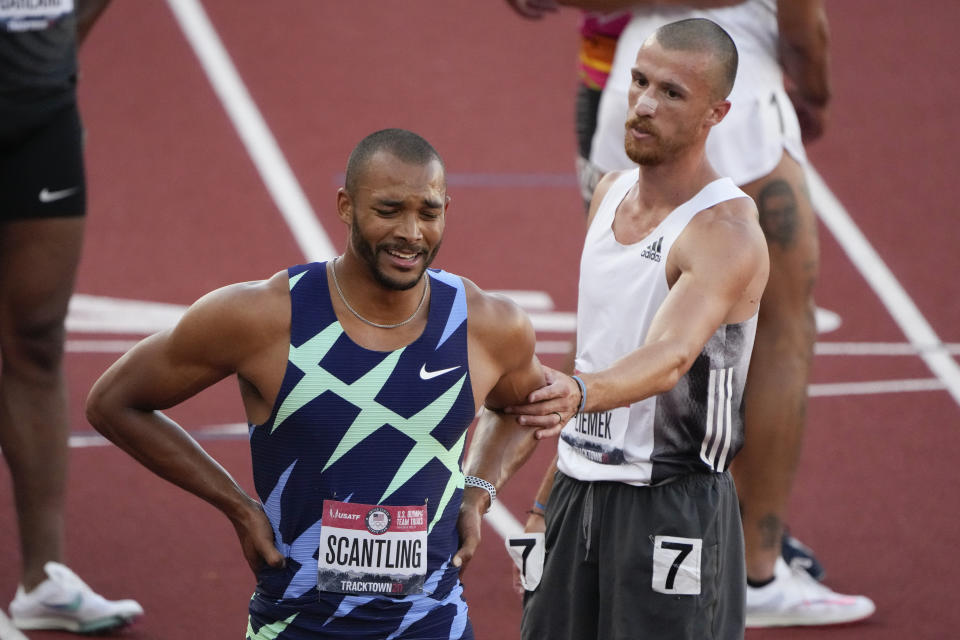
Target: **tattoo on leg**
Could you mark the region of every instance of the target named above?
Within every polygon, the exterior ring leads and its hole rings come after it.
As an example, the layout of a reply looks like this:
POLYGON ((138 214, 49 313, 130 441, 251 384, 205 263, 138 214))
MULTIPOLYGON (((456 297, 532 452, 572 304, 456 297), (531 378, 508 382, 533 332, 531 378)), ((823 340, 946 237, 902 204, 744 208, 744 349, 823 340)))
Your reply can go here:
POLYGON ((770 513, 763 517, 758 523, 758 527, 761 533, 761 547, 768 549, 777 547, 780 543, 782 535, 782 523, 780 519, 777 515, 770 513))
POLYGON ((797 199, 793 189, 787 181, 780 179, 775 179, 764 186, 758 195, 757 202, 761 226, 769 242, 777 244, 784 248, 791 246, 795 238, 797 223, 797 199))

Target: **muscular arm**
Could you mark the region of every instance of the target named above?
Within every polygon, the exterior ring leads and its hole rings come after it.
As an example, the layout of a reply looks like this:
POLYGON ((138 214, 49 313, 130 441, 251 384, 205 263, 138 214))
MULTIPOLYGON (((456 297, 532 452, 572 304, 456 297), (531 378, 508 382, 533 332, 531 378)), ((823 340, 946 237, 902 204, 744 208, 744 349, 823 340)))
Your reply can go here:
MULTIPOLYGON (((484 295, 485 319, 474 323, 488 358, 488 366, 501 373, 485 397, 485 405, 481 412, 464 465, 465 474, 481 477, 492 482, 499 490, 536 448, 537 432, 520 426, 514 417, 503 413, 502 408, 520 401, 533 390, 543 386, 544 378, 541 366, 535 355, 535 334, 528 318, 517 306, 505 299, 484 295)), ((483 510, 490 506, 486 491, 469 489, 469 498, 479 497, 483 510)))
POLYGON ((745 230, 743 224, 727 220, 719 220, 704 224, 692 223, 674 247, 680 267, 679 276, 653 319, 643 346, 616 361, 607 369, 581 376, 588 388, 585 411, 599 411, 627 405, 672 389, 693 363, 709 339, 722 323, 747 319, 758 308, 762 285, 748 305, 743 305, 743 297, 760 269, 766 274, 766 246, 755 237, 759 230, 745 230), (740 318, 729 318, 737 305, 752 307, 752 311, 740 318))
MULTIPOLYGON (((768 257, 765 242, 749 200, 740 198, 736 205, 722 204, 717 206, 748 206, 749 210, 733 215, 711 212, 703 212, 688 226, 671 251, 667 263, 667 273, 678 272, 669 293, 653 319, 643 346, 625 355, 605 369, 580 375, 588 390, 584 412, 596 412, 628 405, 671 389, 692 364, 710 337, 722 323, 741 322, 755 313, 768 275, 768 257)), ((510 407, 509 412, 520 414, 520 424, 545 427, 551 411, 573 412, 580 400, 579 388, 569 376, 557 374, 557 383, 529 395, 527 405, 510 407)))
POLYGON ((236 528, 250 566, 256 570, 262 559, 275 566, 283 565, 283 558, 272 545, 272 531, 256 501, 244 492, 223 467, 210 457, 188 433, 160 411, 181 402, 229 375, 244 371, 262 347, 264 339, 273 329, 263 324, 274 299, 266 283, 250 283, 224 288, 202 298, 189 309, 175 328, 155 335, 141 342, 108 369, 94 385, 87 400, 87 418, 97 430, 153 472, 210 503, 227 515, 236 528))
MULTIPOLYGON (((542 369, 535 355, 535 334, 527 316, 510 301, 483 294, 474 296, 474 307, 471 311, 471 331, 479 345, 477 363, 470 368, 491 369, 498 375, 488 393, 473 435, 464 465, 464 474, 482 478, 492 483, 499 491, 535 450, 538 439, 536 430, 521 426, 514 417, 501 412, 501 407, 521 401, 533 390, 543 386, 544 380, 542 369)), ((490 495, 483 489, 469 487, 464 490, 459 522, 461 546, 454 559, 455 566, 466 566, 480 541, 480 522, 482 515, 490 506, 490 495)))
POLYGON ((801 121, 805 142, 820 136, 825 126, 826 111, 831 95, 829 72, 829 30, 823 0, 779 0, 778 5, 779 52, 790 95, 801 121))

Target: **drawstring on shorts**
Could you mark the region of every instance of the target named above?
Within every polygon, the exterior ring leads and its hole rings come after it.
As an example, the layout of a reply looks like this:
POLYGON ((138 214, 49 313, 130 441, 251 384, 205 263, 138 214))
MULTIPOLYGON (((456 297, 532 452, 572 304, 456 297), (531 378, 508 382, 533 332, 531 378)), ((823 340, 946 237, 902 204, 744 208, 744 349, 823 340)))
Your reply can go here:
POLYGON ((585 542, 585 553, 584 560, 588 560, 591 546, 593 513, 594 491, 594 483, 590 482, 587 485, 582 514, 582 525, 583 535, 585 542))

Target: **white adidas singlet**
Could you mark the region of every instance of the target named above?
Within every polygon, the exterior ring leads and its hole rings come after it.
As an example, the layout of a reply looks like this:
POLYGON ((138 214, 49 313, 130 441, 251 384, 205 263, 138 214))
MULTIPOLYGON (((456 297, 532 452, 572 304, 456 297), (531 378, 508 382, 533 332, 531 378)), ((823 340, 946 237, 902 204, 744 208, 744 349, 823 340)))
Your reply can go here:
MULTIPOLYGON (((562 428, 559 445, 559 469, 571 477, 586 481, 612 480, 638 485, 654 485, 686 473, 724 471, 743 442, 743 391, 758 319, 755 314, 749 321, 721 326, 708 342, 692 366, 671 391, 614 410, 576 415, 562 428)), ((585 373, 601 370, 644 344, 649 325, 669 292, 664 264, 672 246, 696 213, 728 200, 747 196, 727 177, 707 184, 697 195, 670 213, 644 240, 626 246, 616 241, 612 227, 617 207, 638 179, 639 169, 625 173, 612 184, 589 227, 581 260, 577 322, 577 370, 585 373)))
POLYGON ((737 185, 742 185, 767 175, 777 166, 785 149, 799 163, 806 163, 798 118, 783 85, 782 71, 778 59, 778 32, 776 0, 748 0, 740 4, 716 9, 694 9, 663 6, 635 8, 631 20, 620 36, 615 56, 599 107, 590 160, 603 172, 632 168, 635 164, 625 155, 624 140, 631 72, 640 46, 658 28, 668 23, 689 18, 707 18, 717 23, 728 32, 737 46, 739 61, 735 83, 729 98, 731 109, 723 121, 712 129, 706 142, 706 155, 718 174, 731 177, 737 185))

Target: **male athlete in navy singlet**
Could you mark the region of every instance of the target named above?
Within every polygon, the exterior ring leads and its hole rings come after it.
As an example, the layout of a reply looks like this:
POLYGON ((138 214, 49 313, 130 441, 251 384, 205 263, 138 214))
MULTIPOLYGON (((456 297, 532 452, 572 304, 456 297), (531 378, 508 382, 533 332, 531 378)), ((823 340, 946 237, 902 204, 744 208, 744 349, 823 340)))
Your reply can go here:
POLYGON ((294 266, 262 281, 235 284, 210 293, 191 306, 176 327, 146 339, 113 365, 94 386, 86 407, 95 427, 156 473, 213 504, 231 519, 258 585, 249 607, 247 638, 365 638, 450 639, 474 637, 458 575, 480 542, 480 519, 500 486, 534 449, 538 433, 497 411, 545 383, 534 353, 535 336, 528 318, 509 300, 482 292, 470 280, 428 267, 440 248, 449 204, 443 162, 431 145, 412 132, 393 129, 373 133, 358 144, 348 160, 345 184, 337 193, 337 212, 350 231, 345 253, 330 262, 294 266), (177 425, 160 412, 236 373, 248 419, 257 501, 251 497, 177 425), (483 407, 468 458, 461 469, 467 428, 483 407))

